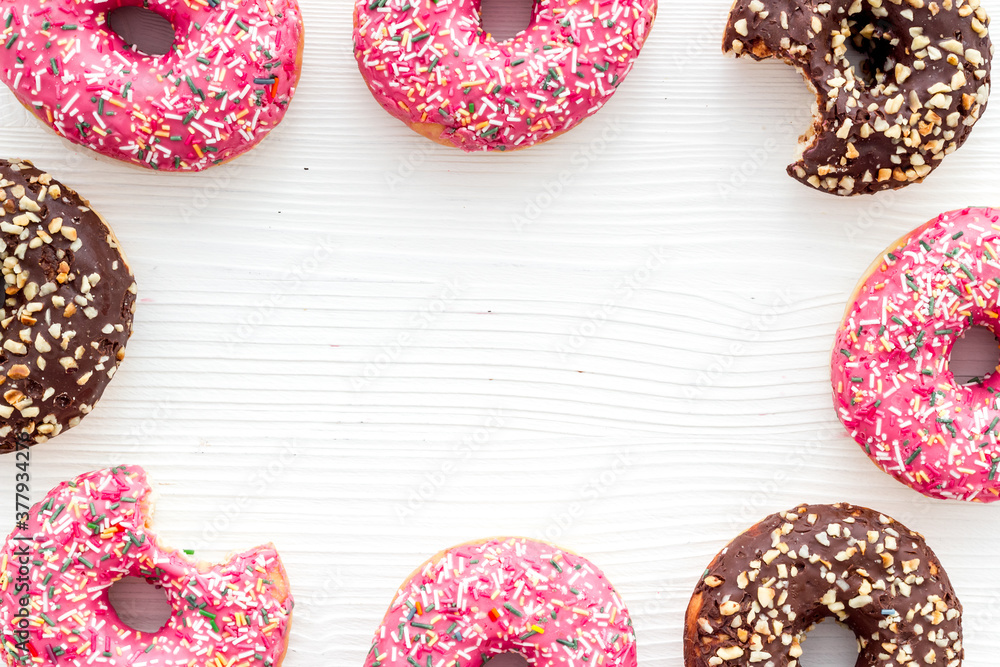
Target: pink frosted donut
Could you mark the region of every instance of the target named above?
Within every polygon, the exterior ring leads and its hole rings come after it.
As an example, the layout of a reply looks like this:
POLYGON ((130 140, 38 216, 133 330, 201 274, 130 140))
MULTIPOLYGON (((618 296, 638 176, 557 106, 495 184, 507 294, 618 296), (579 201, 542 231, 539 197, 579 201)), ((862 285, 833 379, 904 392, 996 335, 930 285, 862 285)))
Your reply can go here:
POLYGON ((934 498, 987 502, 1000 500, 1000 445, 997 438, 1000 427, 1000 374, 991 374, 980 384, 958 385, 948 365, 954 344, 973 326, 984 326, 1000 332, 1000 210, 972 208, 945 214, 919 228, 888 250, 874 265, 859 286, 837 336, 832 363, 832 381, 838 415, 851 434, 879 467, 919 492, 934 498))
POLYGON ((193 562, 180 553, 162 546, 148 527, 151 512, 150 489, 144 471, 134 466, 88 473, 55 488, 24 517, 27 526, 9 535, 0 554, 0 636, 5 662, 12 667, 81 667, 95 665, 115 667, 178 667, 199 666, 279 667, 286 649, 293 603, 284 569, 273 546, 260 547, 232 557, 227 564, 216 566, 193 562), (116 580, 131 576, 144 578, 165 590, 174 614, 165 626, 156 633, 139 632, 123 623, 109 602, 109 589, 116 580))
POLYGON ((199 171, 241 155, 262 140, 283 118, 299 80, 303 43, 302 19, 296 0, 216 0, 189 3, 185 0, 148 0, 145 5, 170 21, 176 31, 175 41, 166 56, 148 56, 138 52, 108 27, 109 12, 131 3, 115 0, 97 3, 68 0, 9 0, 3 4, 4 29, 0 51, 0 76, 24 105, 62 137, 107 156, 158 170, 199 171))
POLYGON ((524 656, 532 667, 563 667, 567 665, 591 665, 595 667, 636 667, 636 643, 630 617, 622 600, 600 570, 586 559, 545 543, 519 538, 499 538, 458 546, 439 553, 404 582, 378 631, 366 660, 366 667, 457 667, 479 665, 498 654, 515 653, 524 656))
POLYGON ((632 68, 654 21, 658 0, 536 0, 530 25, 512 40, 498 42, 482 28, 478 0, 355 0, 355 52, 362 74, 374 96, 386 110, 419 133, 435 141, 470 152, 515 150, 537 144, 568 130, 596 112, 607 102, 632 68))

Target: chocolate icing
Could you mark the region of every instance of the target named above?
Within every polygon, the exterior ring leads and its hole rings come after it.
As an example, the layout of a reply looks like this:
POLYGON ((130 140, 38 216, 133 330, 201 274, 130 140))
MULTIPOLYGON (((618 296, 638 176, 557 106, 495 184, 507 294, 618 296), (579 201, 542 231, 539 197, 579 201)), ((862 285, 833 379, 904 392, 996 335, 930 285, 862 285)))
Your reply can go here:
POLYGON ((6 299, 0 312, 2 339, 0 361, 0 453, 45 441, 74 426, 92 410, 123 359, 125 345, 132 331, 136 284, 112 230, 84 199, 26 161, 0 161, 0 228, 6 299))
POLYGON ((866 508, 843 505, 805 505, 770 516, 735 539, 713 561, 698 584, 687 610, 684 648, 686 667, 753 665, 757 667, 797 667, 805 634, 818 622, 830 616, 846 624, 857 636, 860 649, 857 667, 915 664, 934 667, 959 667, 963 658, 961 619, 962 609, 946 573, 921 536, 890 518, 866 508))
POLYGON ((989 93, 992 48, 988 33, 989 18, 978 0, 942 0, 929 2, 877 0, 833 0, 827 3, 798 0, 737 0, 731 10, 723 45, 724 52, 760 60, 776 56, 797 67, 817 94, 818 106, 811 130, 802 138, 803 152, 799 160, 788 167, 790 176, 817 189, 839 195, 869 194, 922 181, 947 155, 961 147, 986 107, 989 93), (850 47, 868 55, 868 72, 858 72, 847 58, 850 47))

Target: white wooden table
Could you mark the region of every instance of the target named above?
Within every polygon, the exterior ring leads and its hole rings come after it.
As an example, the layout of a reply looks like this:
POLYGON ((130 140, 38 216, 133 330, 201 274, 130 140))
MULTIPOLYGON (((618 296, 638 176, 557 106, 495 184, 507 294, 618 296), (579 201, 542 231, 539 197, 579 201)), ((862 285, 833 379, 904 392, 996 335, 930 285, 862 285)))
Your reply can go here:
MULTIPOLYGON (((993 666, 1000 611, 1000 508, 927 501, 878 471, 844 432, 834 413, 828 379, 829 350, 846 298, 868 264, 889 242, 942 211, 974 204, 999 205, 1000 110, 989 110, 967 144, 924 184, 874 198, 844 200, 811 191, 784 175, 797 136, 808 125, 809 96, 795 72, 779 64, 730 61, 718 49, 729 1, 663 2, 658 23, 632 75, 601 114, 554 143, 510 155, 469 156, 426 142, 380 110, 360 79, 351 51, 351 6, 346 0, 302 0, 309 38, 301 87, 285 123, 252 155, 197 176, 148 173, 72 150, 28 117, 5 90, 0 97, 0 140, 5 154, 29 158, 84 194, 114 225, 138 277, 141 299, 127 359, 98 409, 75 430, 33 451, 34 498, 72 475, 118 463, 142 464, 160 483, 158 526, 165 541, 212 558, 268 540, 276 542, 289 568, 298 603, 287 667, 360 667, 376 627, 397 586, 422 560, 445 546, 484 535, 515 534, 551 539, 603 566, 634 612, 642 667, 680 667, 683 611, 696 579, 719 548, 763 515, 804 502, 848 501, 878 508, 925 534, 955 583, 966 610, 967 666, 993 666)), ((825 627, 806 649, 809 667, 853 665, 825 627)), ((12 485, 14 457, 0 458, 0 486, 12 485)))

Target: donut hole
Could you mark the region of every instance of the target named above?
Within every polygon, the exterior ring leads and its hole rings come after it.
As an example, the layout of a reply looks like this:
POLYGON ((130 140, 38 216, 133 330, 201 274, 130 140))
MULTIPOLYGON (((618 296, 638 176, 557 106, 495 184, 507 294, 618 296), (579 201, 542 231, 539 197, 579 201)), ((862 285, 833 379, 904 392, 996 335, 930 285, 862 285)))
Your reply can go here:
POLYGON ((998 370, 1000 366, 1000 342, 994 332, 985 326, 974 326, 955 342, 949 362, 949 369, 952 373, 957 384, 964 385, 981 384, 998 370))
POLYGON ((169 53, 176 37, 175 28, 167 18, 153 10, 135 6, 124 6, 113 10, 108 14, 107 22, 112 32, 119 36, 128 46, 141 54, 149 56, 160 56, 169 53))
POLYGON ((143 632, 155 633, 162 629, 172 616, 172 610, 165 591, 158 586, 138 577, 125 577, 115 582, 109 589, 109 602, 121 621, 131 629, 143 632))
POLYGON ((492 35, 494 40, 500 42, 511 40, 529 27, 534 11, 534 0, 481 0, 480 12, 481 24, 484 31, 492 35))
POLYGON ((847 49, 846 58, 853 68, 856 77, 865 87, 872 88, 885 81, 886 70, 895 68, 893 60, 892 27, 885 21, 865 11, 851 16, 848 20, 851 37, 844 43, 847 49))
POLYGON ((528 667, 528 661, 525 656, 517 652, 511 651, 492 656, 483 655, 483 663, 484 667, 488 663, 490 667, 528 667))
POLYGON ((832 618, 826 618, 815 626, 807 633, 806 638, 801 645, 803 654, 797 663, 811 667, 852 667, 857 663, 860 650, 857 638, 853 631, 845 625, 832 618))

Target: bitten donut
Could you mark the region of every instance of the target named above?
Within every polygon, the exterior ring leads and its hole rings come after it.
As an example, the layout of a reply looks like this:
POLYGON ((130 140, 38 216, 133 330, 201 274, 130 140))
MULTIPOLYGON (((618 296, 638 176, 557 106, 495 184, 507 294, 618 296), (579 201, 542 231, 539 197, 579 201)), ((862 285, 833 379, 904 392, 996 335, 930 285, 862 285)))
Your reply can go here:
POLYGON ((837 334, 832 360, 832 378, 835 404, 840 419, 874 462, 893 477, 929 497, 995 503, 1000 497, 998 429, 1000 425, 1000 375, 992 374, 979 384, 959 385, 948 366, 954 344, 974 325, 1000 331, 997 303, 1000 297, 1000 210, 972 208, 945 214, 919 228, 885 252, 863 278, 848 305, 846 316, 837 334))
POLYGON ((0 227, 5 299, 0 314, 0 453, 46 441, 80 422, 95 406, 124 358, 125 346, 131 334, 136 294, 136 282, 111 228, 84 198, 26 161, 0 161, 0 227))
POLYGON ((988 32, 989 18, 978 0, 940 0, 931 2, 867 0, 835 0, 820 3, 797 0, 736 0, 731 12, 723 44, 724 52, 757 60, 776 57, 798 68, 818 98, 812 126, 800 140, 798 160, 787 168, 790 176, 818 190, 844 196, 873 193, 921 181, 964 142, 986 108, 990 87, 992 48, 988 32), (860 71, 850 61, 851 51, 867 55, 867 66, 860 71))
POLYGON ((263 139, 282 119, 295 91, 300 73, 303 42, 302 20, 296 0, 212 0, 206 3, 183 0, 148 0, 144 6, 169 20, 177 35, 167 55, 143 55, 109 28, 109 12, 124 6, 121 0, 95 4, 61 0, 9 0, 2 9, 5 23, 0 51, 0 76, 21 102, 57 134, 108 157, 155 169, 174 171, 199 171, 243 154, 263 139))
POLYGON ((0 555, 0 633, 4 646, 3 657, 9 666, 72 667, 107 665, 114 667, 224 666, 241 667, 279 667, 287 647, 293 602, 285 570, 273 546, 263 546, 232 557, 226 564, 216 566, 190 561, 185 555, 161 545, 148 526, 151 517, 150 490, 145 473, 138 467, 125 466, 86 474, 56 487, 24 519, 26 526, 9 535, 0 555), (157 632, 142 632, 125 625, 109 601, 109 590, 116 581, 126 577, 139 577, 163 589, 173 611, 169 621, 157 632))
POLYGON ((366 660, 366 667, 407 667, 418 666, 455 667, 484 664, 489 658, 506 653, 522 654, 533 667, 551 667, 571 665, 599 665, 605 667, 636 667, 636 640, 627 607, 601 571, 587 560, 546 543, 520 538, 503 538, 465 544, 440 552, 404 582, 377 632, 366 660))
POLYGON ((515 150, 538 144, 568 130, 603 107, 629 73, 654 21, 657 0, 536 0, 530 25, 512 40, 498 41, 483 30, 477 0, 417 0, 355 0, 355 53, 362 74, 375 98, 387 111, 429 139, 470 152, 515 150))
POLYGON ((806 633, 824 618, 836 618, 856 634, 860 653, 855 664, 869 666, 920 665, 926 667, 959 667, 963 659, 961 605, 943 568, 922 537, 890 518, 866 508, 845 505, 806 505, 770 516, 735 539, 717 555, 698 583, 687 610, 684 647, 686 667, 798 666, 806 633))

